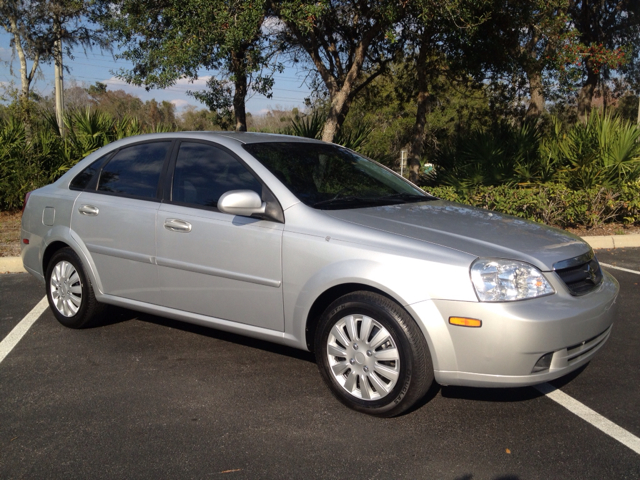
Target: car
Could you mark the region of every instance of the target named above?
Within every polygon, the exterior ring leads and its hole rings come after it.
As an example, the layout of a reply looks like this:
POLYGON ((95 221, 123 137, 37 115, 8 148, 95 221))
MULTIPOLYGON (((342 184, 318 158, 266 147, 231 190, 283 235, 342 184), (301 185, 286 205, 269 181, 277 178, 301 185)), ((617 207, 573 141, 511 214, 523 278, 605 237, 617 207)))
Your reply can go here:
POLYGON ((435 384, 481 387, 512 387, 539 384, 566 375, 589 362, 610 337, 619 287, 614 277, 602 270, 590 246, 574 234, 519 218, 438 199, 382 165, 344 147, 306 138, 243 132, 180 132, 137 136, 119 140, 92 153, 51 184, 27 194, 22 220, 22 257, 25 269, 44 283, 51 310, 59 322, 74 329, 97 325, 113 305, 244 335, 314 352, 322 378, 340 402, 360 412, 388 418, 406 412, 421 401, 435 384))

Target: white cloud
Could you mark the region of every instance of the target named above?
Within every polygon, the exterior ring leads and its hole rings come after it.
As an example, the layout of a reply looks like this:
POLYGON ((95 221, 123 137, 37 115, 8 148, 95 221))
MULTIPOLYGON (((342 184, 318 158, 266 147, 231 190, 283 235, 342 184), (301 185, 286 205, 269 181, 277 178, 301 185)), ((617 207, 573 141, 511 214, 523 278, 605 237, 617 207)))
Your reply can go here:
POLYGON ((182 78, 177 81, 175 85, 177 86, 196 87, 200 86, 201 87, 205 87, 208 80, 212 78, 211 76, 199 76, 196 80, 192 81, 191 79, 186 78, 182 78))
MULTIPOLYGON (((185 91, 191 89, 197 90, 201 88, 205 88, 208 80, 213 77, 209 76, 203 76, 192 82, 189 78, 182 78, 176 81, 174 85, 167 88, 166 90, 176 90, 185 91)), ((101 82, 110 86, 120 88, 127 87, 132 88, 145 89, 141 86, 139 87, 132 85, 121 79, 116 77, 112 77, 101 82)))
POLYGON ((103 83, 110 86, 130 86, 128 83, 123 80, 116 77, 112 77, 110 78, 102 81, 101 83, 103 83))
POLYGON ((181 108, 186 106, 190 103, 186 100, 182 99, 174 99, 169 102, 171 103, 177 108, 181 108))

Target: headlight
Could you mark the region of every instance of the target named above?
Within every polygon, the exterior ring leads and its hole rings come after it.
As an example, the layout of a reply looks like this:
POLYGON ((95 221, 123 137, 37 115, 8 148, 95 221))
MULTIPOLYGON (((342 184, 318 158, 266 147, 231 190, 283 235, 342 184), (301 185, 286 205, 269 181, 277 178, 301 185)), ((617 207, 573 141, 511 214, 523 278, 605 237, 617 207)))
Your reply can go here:
POLYGON ((556 293, 541 272, 534 266, 521 262, 498 259, 478 259, 471 267, 471 278, 479 300, 485 302, 493 302, 512 301, 537 297, 556 293))

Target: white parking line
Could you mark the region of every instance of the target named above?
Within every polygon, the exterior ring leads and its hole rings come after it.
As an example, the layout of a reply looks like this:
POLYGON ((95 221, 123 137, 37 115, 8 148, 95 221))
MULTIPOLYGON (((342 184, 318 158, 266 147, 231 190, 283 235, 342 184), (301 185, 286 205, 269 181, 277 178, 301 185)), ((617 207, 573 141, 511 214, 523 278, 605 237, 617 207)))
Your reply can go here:
POLYGON ((640 275, 640 272, 638 271, 628 269, 604 263, 600 263, 600 265, 609 268, 611 268, 623 271, 630 273, 634 273, 635 274, 640 275))
POLYGON ((44 311, 48 308, 48 303, 46 295, 11 331, 0 343, 0 363, 7 356, 18 343, 44 311))
POLYGON ((546 383, 533 387, 565 408, 579 417, 592 425, 640 455, 640 439, 629 432, 563 392, 557 389, 551 384, 546 383))

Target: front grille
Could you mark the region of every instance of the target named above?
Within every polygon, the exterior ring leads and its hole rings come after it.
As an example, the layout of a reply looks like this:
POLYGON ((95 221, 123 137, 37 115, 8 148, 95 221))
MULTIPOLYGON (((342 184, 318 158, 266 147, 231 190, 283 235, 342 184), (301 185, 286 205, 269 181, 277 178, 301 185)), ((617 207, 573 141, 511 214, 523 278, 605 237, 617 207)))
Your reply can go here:
POLYGON ((577 296, 586 294, 593 290, 602 282, 603 276, 602 271, 596 257, 592 253, 588 258, 583 257, 581 260, 587 260, 580 263, 555 270, 558 275, 568 288, 571 294, 577 296))

